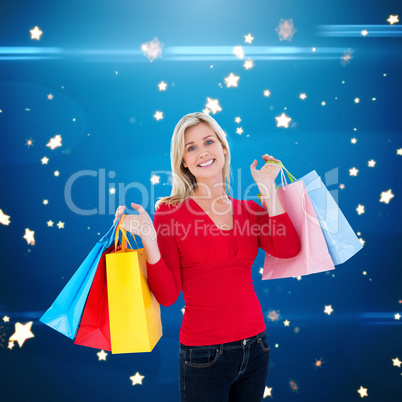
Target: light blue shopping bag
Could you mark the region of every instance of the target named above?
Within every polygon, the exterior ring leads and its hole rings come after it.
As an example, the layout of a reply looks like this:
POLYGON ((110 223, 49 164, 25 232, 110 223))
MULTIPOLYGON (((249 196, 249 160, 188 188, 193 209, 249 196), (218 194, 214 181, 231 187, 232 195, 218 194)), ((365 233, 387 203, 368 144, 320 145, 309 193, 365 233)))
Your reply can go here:
POLYGON ((114 242, 115 235, 115 231, 118 221, 116 221, 108 231, 96 244, 50 307, 39 320, 40 321, 73 340, 76 336, 84 308, 102 253, 114 242))
MULTIPOLYGON (((324 236, 328 249, 330 255, 334 265, 342 264, 363 248, 363 246, 332 196, 315 170, 298 179, 303 181, 307 192, 313 206, 324 236)), ((281 163, 273 161, 266 162, 276 164, 286 172, 291 182, 298 181, 281 163)), ((283 181, 284 175, 281 176, 283 181)))

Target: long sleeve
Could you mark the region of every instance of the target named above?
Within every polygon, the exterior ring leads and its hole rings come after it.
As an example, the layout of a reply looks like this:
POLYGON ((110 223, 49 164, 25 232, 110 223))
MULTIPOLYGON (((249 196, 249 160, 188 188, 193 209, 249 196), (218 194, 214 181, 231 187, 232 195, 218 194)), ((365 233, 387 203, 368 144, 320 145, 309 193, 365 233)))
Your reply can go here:
POLYGON ((162 206, 155 212, 154 221, 154 226, 157 233, 157 243, 160 251, 161 257, 155 264, 150 264, 147 260, 147 267, 148 283, 152 292, 159 303, 164 306, 167 307, 175 303, 180 293, 182 286, 182 282, 180 262, 180 255, 174 234, 174 221, 172 218, 173 213, 168 213, 166 206, 162 206))
POLYGON ((287 212, 271 217, 269 216, 267 210, 252 200, 247 201, 249 209, 249 214, 253 215, 252 220, 257 223, 259 247, 271 255, 278 258, 294 258, 300 251, 301 247, 299 237, 293 224, 289 217, 287 212))

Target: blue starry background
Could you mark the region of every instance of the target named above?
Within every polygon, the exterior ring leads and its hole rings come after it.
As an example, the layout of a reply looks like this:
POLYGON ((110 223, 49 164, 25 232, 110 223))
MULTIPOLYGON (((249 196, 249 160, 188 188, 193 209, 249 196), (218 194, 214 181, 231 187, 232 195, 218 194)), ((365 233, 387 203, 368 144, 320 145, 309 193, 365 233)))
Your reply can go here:
POLYGON ((326 173, 333 179, 327 185, 353 229, 365 243, 362 250, 335 270, 303 277, 262 281, 260 272, 265 256, 261 249, 253 267, 254 285, 265 316, 271 353, 268 386, 275 401, 351 401, 361 399, 358 389, 364 386, 371 401, 401 400, 402 368, 391 359, 401 358, 402 277, 399 251, 401 242, 400 173, 402 157, 397 150, 402 148, 400 112, 401 66, 401 23, 389 24, 388 17, 401 14, 401 3, 394 1, 252 1, 90 1, 22 1, 1 3, 0 46, 0 209, 10 217, 10 225, 1 224, 0 303, 0 399, 6 401, 145 401, 178 401, 178 346, 184 301, 181 293, 175 305, 162 309, 163 336, 151 353, 108 355, 105 361, 98 361, 97 350, 81 346, 38 321, 100 238, 111 227, 117 205, 140 203, 153 218, 155 200, 170 193, 170 141, 175 125, 184 114, 205 110, 208 97, 219 101, 222 110, 211 114, 226 132, 232 153, 232 197, 245 200, 257 196, 249 166, 256 158, 261 169, 265 152, 281 160, 297 179, 315 169, 325 182, 326 173), (17 323, 31 322, 33 337, 9 350, 8 344, 17 323), (161 43, 162 55, 152 61, 140 47, 156 39, 161 43), (287 40, 278 27, 286 20, 295 26, 287 40), (275 118, 284 113, 291 118, 288 128, 278 127, 275 118), (227 87, 224 79, 231 73, 240 77, 237 87, 227 87), (35 232, 35 245, 28 244, 23 237, 26 227, 35 232), (63 145, 52 150, 46 144, 59 134, 63 145), (129 377, 137 372, 146 377, 134 387, 129 377), (37 25, 43 33, 39 40, 31 39, 30 31, 37 25), (391 190, 394 196, 388 203, 380 202, 381 193, 391 190), (67 201, 65 193, 68 181, 77 174, 67 201), (243 46, 243 60, 233 54, 234 46, 243 46), (269 310, 280 313, 279 321, 268 320, 269 310), (325 304, 333 307, 332 315, 324 314, 325 304), (243 37, 250 33, 255 38, 250 45, 243 37), (255 65, 248 70, 243 65, 249 58, 255 65), (157 88, 162 80, 168 85, 164 92, 157 88), (154 173, 160 177, 159 184, 150 182, 154 173), (356 212, 358 204, 366 207, 363 215, 356 212), (163 120, 153 117, 157 111, 163 112, 163 120), (348 172, 354 167, 359 170, 356 177, 348 172))

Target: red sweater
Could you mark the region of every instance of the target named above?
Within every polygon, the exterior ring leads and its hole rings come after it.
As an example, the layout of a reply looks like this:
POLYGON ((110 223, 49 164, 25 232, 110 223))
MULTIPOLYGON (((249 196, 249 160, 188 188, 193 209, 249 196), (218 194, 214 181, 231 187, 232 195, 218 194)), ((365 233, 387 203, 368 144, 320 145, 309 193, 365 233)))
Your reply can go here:
POLYGON ((269 218, 267 211, 253 200, 236 200, 229 196, 232 202, 234 227, 230 230, 219 229, 212 220, 194 200, 189 198, 174 207, 163 204, 155 211, 154 222, 161 258, 154 264, 147 263, 148 282, 151 290, 159 303, 166 307, 175 303, 182 289, 185 305, 185 310, 180 331, 179 342, 185 345, 199 346, 225 343, 252 337, 266 329, 262 310, 253 285, 251 268, 260 247, 271 255, 280 258, 292 258, 300 252, 300 240, 287 212, 269 218))

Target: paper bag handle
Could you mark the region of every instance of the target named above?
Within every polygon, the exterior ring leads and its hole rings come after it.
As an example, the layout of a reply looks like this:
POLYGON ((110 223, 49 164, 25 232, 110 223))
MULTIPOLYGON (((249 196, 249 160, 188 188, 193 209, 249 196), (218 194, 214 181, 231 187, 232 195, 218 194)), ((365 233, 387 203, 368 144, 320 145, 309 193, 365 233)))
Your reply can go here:
MULTIPOLYGON (((285 171, 291 183, 298 180, 285 168, 285 166, 281 163, 283 162, 269 161, 265 162, 278 165, 281 169, 281 175, 282 187, 285 192, 286 190, 286 188, 287 182, 285 177, 283 171, 285 171), (284 182, 285 180, 285 184, 284 186, 284 182)), ((259 197, 261 203, 262 203, 261 198, 261 193, 258 193, 258 197, 259 197)), ((275 182, 274 182, 276 190, 278 188, 275 182)))
MULTIPOLYGON (((116 252, 118 243, 119 235, 119 231, 123 232, 122 233, 122 250, 125 251, 126 247, 126 242, 129 244, 130 248, 134 250, 131 245, 128 239, 126 230, 122 228, 121 223, 122 219, 127 215, 123 214, 122 214, 116 227, 115 236, 115 250, 116 252)), ((139 247, 134 235, 133 236, 133 237, 137 246, 137 250, 139 250, 139 247)))

